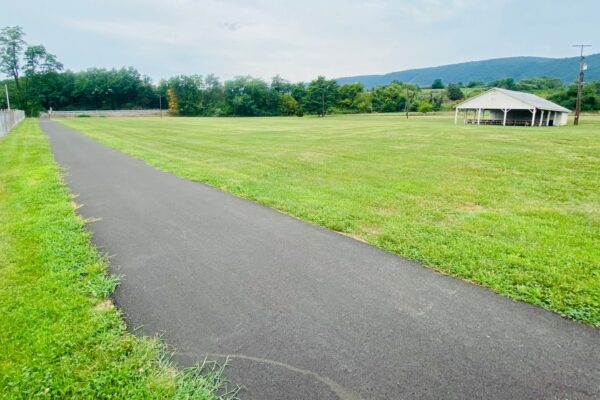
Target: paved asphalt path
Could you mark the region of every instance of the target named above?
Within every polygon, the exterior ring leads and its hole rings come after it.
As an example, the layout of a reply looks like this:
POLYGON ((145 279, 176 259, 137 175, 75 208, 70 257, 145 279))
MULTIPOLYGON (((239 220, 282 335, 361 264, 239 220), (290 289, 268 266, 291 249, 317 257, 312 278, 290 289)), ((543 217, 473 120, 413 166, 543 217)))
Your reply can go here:
POLYGON ((600 331, 521 302, 515 302, 474 285, 435 272, 371 246, 198 183, 190 182, 160 171, 50 120, 40 121, 49 136, 57 161, 68 171, 67 182, 81 207, 82 216, 101 219, 91 224, 95 243, 111 255, 112 272, 124 275, 115 296, 131 328, 140 326, 143 333, 163 333, 166 342, 178 350, 177 360, 186 365, 231 354, 230 380, 245 386, 241 399, 344 399, 600 399, 600 331))

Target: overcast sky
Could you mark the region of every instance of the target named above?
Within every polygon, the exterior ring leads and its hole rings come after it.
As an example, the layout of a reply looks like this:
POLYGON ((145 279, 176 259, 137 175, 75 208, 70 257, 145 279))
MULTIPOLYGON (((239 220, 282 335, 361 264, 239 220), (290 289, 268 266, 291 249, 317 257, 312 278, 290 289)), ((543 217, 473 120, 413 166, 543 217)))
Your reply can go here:
POLYGON ((277 74, 293 81, 309 80, 321 74, 329 77, 390 72, 405 69, 500 57, 526 55, 556 57, 575 56, 578 52, 570 46, 581 41, 594 43, 593 52, 600 52, 600 22, 600 0, 574 0, 569 2, 554 0, 367 0, 302 0, 298 1, 188 0, 51 0, 41 1, 19 0, 0 0, 0 26, 21 25, 27 34, 26 39, 30 44, 42 43, 70 70, 79 70, 94 66, 103 67, 133 66, 155 80, 178 74, 198 73, 204 75, 212 72, 224 79, 247 74, 267 79, 277 74))

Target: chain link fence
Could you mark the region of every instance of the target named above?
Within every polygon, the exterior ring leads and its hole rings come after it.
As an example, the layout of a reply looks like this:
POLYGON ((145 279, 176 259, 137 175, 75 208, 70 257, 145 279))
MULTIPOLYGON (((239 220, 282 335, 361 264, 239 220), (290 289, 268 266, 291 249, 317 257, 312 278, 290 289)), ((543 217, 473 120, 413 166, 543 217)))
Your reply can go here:
POLYGON ((0 110, 0 137, 1 137, 8 132, 20 122, 25 119, 25 115, 24 111, 20 110, 0 110))

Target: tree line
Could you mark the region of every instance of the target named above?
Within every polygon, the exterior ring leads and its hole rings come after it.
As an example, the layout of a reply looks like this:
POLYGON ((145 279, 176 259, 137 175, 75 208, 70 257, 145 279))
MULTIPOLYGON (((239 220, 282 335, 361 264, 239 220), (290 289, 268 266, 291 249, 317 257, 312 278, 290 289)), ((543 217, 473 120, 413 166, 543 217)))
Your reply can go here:
MULTIPOLYGON (((552 78, 537 78, 515 82, 511 79, 487 83, 477 82, 444 84, 441 79, 436 79, 428 89, 413 84, 394 81, 387 85, 367 89, 360 83, 339 84, 334 80, 320 76, 309 82, 290 82, 277 75, 268 82, 251 76, 242 76, 222 82, 216 75, 181 75, 160 81, 158 85, 132 67, 116 69, 93 68, 79 72, 65 71, 61 62, 42 45, 27 45, 22 27, 5 27, 0 32, 0 71, 9 78, 1 83, 8 85, 13 107, 23 109, 32 117, 45 110, 91 110, 166 108, 172 115, 189 116, 284 116, 311 114, 322 116, 332 113, 349 113, 426 112, 449 109, 459 100, 492 86, 541 93, 567 107, 574 108, 576 85, 563 85, 560 80, 552 78)), ((600 107, 600 81, 585 85, 583 110, 598 110, 600 107)), ((6 100, 0 95, 0 108, 7 108, 6 100)))

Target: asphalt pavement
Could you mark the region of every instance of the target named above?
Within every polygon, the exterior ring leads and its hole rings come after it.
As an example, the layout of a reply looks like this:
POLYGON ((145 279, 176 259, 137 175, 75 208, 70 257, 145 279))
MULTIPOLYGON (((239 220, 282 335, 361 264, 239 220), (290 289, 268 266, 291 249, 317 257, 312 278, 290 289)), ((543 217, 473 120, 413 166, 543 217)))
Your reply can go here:
POLYGON ((245 387, 239 397, 250 400, 327 399, 600 399, 600 331, 525 303, 513 301, 481 287, 440 274, 405 259, 340 234, 307 223, 200 183, 192 182, 158 170, 51 120, 39 121, 49 137, 57 162, 66 169, 66 182, 79 203, 82 216, 96 220, 89 224, 95 244, 110 256, 112 273, 123 276, 114 299, 124 312, 129 328, 148 334, 161 333, 167 344, 177 349, 176 360, 183 365, 230 356, 229 380, 245 387))

